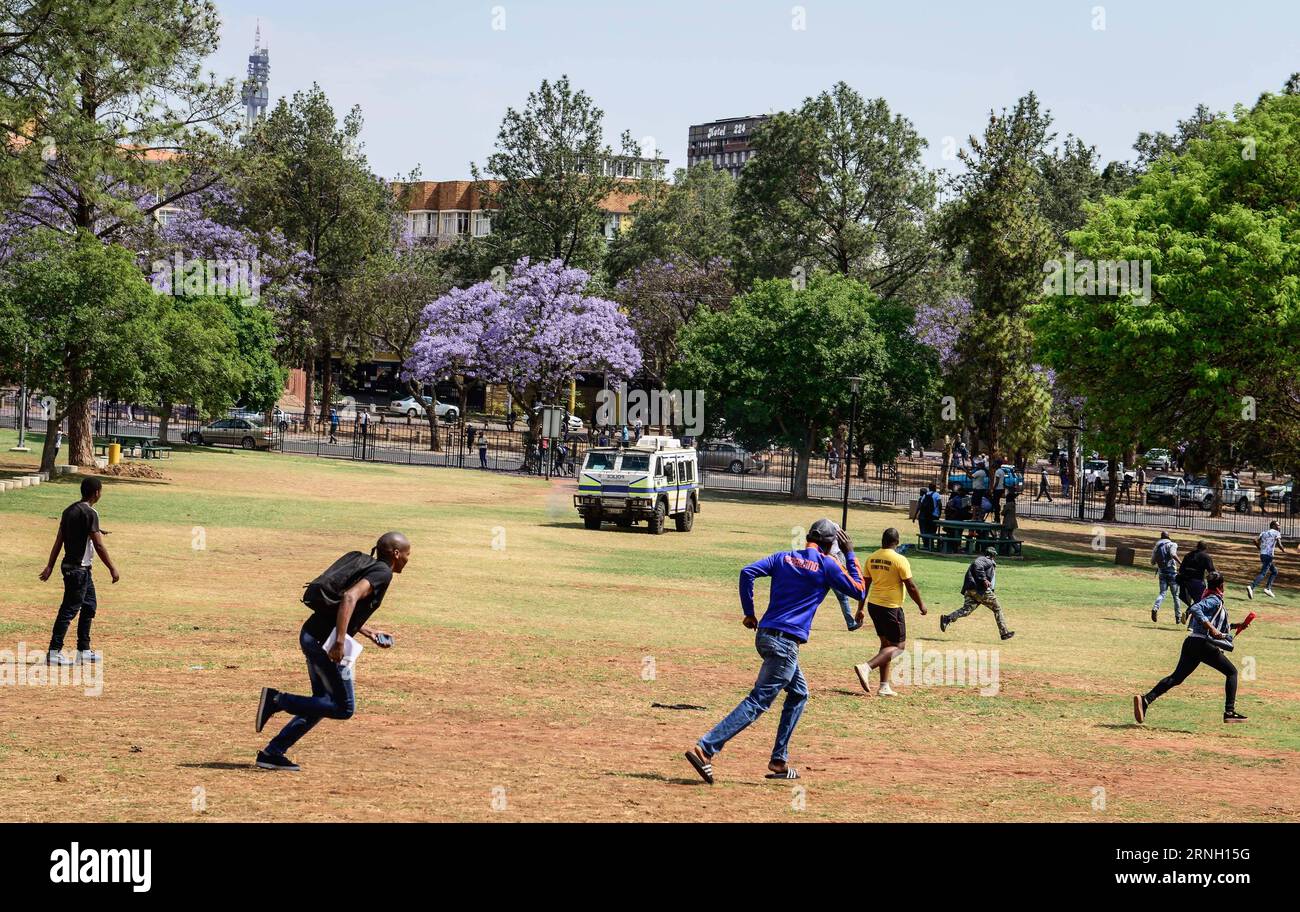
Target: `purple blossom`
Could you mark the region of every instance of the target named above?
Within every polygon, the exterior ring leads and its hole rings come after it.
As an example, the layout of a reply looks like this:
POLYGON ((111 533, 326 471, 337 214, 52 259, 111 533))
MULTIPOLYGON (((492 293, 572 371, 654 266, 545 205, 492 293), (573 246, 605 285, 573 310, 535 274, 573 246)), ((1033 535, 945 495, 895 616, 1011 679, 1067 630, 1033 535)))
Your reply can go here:
POLYGON ((586 371, 607 371, 622 378, 633 375, 641 366, 641 357, 629 321, 613 301, 583 294, 590 278, 584 270, 565 266, 561 261, 532 264, 526 257, 514 265, 512 276, 501 290, 489 282, 454 290, 428 305, 424 310, 425 330, 405 368, 414 376, 428 380, 450 371, 473 374, 486 381, 505 384, 516 398, 526 400, 529 395, 556 400, 570 381, 586 371))
POLYGON ((956 364, 956 344, 964 329, 969 326, 972 309, 970 300, 966 298, 951 298, 941 302, 923 304, 918 308, 913 327, 914 338, 938 352, 942 370, 947 374, 956 364))

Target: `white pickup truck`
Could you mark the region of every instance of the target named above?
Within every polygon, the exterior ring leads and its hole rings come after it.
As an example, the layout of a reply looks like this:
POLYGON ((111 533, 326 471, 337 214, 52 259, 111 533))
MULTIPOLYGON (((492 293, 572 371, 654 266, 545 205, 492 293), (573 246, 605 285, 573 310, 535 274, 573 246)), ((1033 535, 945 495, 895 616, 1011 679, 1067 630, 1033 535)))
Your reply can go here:
MULTIPOLYGON (((1226 475, 1221 478, 1221 501, 1223 505, 1234 508, 1238 512, 1247 513, 1252 511, 1257 493, 1252 489, 1241 485, 1237 477, 1226 475)), ((1194 505, 1204 510, 1209 510, 1213 505, 1213 489, 1209 486, 1208 477, 1198 475, 1189 482, 1183 481, 1178 484, 1178 506, 1194 505)))

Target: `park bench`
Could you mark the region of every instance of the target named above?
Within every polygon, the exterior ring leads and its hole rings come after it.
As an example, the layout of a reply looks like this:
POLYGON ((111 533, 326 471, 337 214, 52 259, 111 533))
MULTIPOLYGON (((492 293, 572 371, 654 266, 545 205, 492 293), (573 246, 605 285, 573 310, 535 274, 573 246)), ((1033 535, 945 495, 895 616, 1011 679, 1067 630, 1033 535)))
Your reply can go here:
POLYGON ((173 448, 169 446, 164 446, 157 444, 144 444, 141 449, 143 458, 155 458, 160 459, 165 458, 169 458, 173 448))

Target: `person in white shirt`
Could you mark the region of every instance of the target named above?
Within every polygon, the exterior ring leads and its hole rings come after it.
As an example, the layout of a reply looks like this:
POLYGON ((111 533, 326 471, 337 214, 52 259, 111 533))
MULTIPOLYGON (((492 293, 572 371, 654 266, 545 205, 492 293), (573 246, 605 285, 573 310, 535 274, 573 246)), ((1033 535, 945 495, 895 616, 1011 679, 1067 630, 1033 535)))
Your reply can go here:
POLYGON ((1275 550, 1286 551, 1281 542, 1280 526, 1278 520, 1272 520, 1267 529, 1260 533, 1255 540, 1259 550, 1261 569, 1253 581, 1246 589, 1248 598, 1253 599, 1254 589, 1263 583, 1263 593, 1271 598, 1275 597, 1270 587, 1277 576, 1277 568, 1274 560, 1275 550))

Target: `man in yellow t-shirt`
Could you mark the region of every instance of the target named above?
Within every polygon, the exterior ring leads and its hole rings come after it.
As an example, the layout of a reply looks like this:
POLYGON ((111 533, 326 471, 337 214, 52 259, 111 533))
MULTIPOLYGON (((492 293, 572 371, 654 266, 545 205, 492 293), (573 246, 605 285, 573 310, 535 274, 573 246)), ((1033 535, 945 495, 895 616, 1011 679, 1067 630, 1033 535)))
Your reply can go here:
MULTIPOLYGON (((870 616, 880 641, 880 651, 871 659, 854 667, 863 690, 871 694, 869 679, 871 670, 879 667, 880 679, 879 696, 897 696, 888 683, 891 658, 903 652, 906 639, 906 625, 903 610, 905 592, 916 604, 922 615, 928 614, 914 581, 909 562, 895 550, 901 540, 898 530, 892 527, 885 530, 882 537, 882 547, 866 558, 864 575, 866 611, 870 616)), ((856 619, 860 624, 864 619, 864 610, 859 608, 856 619)))

